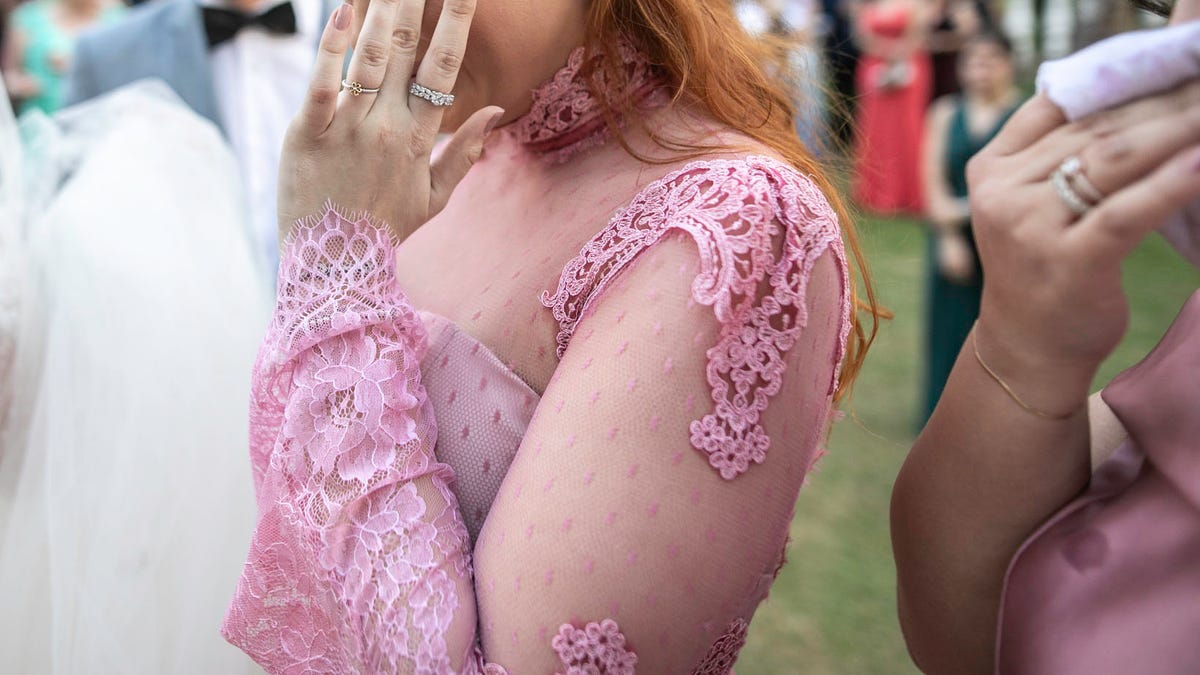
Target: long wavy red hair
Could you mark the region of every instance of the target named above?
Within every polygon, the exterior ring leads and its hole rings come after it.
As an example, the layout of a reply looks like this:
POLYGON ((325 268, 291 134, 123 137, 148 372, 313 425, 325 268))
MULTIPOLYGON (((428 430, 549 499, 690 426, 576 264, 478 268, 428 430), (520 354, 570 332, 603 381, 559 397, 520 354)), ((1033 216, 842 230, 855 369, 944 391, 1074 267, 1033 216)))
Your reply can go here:
MULTIPOLYGON (((626 38, 645 51, 653 64, 663 69, 678 86, 675 97, 696 101, 719 123, 761 143, 804 174, 815 179, 839 217, 847 250, 851 251, 856 274, 851 276, 852 328, 837 395, 839 400, 850 391, 877 331, 878 320, 886 315, 878 304, 857 233, 837 190, 797 135, 795 124, 796 111, 787 86, 779 75, 788 72, 785 46, 780 41, 749 36, 741 27, 733 13, 731 0, 591 0, 584 48, 597 58, 593 78, 597 95, 602 92, 601 82, 622 83, 626 77, 617 45, 626 38), (864 314, 870 317, 869 328, 861 321, 864 314)), ((637 109, 634 101, 618 101, 607 115, 609 129, 631 153, 616 119, 636 119, 637 109)), ((703 146, 681 146, 658 139, 662 146, 697 156, 719 148, 703 146)))

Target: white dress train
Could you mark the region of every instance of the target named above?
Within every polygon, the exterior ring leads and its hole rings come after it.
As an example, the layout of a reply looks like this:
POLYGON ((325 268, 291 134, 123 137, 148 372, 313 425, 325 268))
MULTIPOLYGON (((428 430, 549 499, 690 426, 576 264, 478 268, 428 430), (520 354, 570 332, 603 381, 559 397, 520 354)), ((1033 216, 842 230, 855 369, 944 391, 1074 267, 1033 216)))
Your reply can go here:
POLYGON ((162 85, 137 85, 51 118, 0 119, 0 431, 0 671, 16 673, 212 673, 261 672, 217 633, 230 594, 235 587, 255 515, 250 471, 246 461, 248 389, 251 366, 269 311, 269 294, 252 255, 237 165, 215 128, 190 112, 162 85))

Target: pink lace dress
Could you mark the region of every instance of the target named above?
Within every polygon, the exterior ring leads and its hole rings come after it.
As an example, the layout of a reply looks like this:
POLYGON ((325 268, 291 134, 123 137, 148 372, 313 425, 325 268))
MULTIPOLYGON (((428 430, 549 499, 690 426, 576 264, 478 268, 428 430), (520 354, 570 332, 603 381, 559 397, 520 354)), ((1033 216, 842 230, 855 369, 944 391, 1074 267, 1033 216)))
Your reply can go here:
MULTIPOLYGON (((797 493, 826 436, 849 320, 847 275, 837 219, 812 181, 774 158, 743 152, 657 165, 637 160, 605 135, 597 102, 582 83, 579 51, 554 79, 535 92, 531 113, 496 134, 444 211, 397 248, 380 223, 330 207, 299 228, 282 254, 277 308, 253 375, 251 455, 260 515, 243 572, 223 628, 224 635, 272 673, 729 673, 749 624, 781 564, 797 493)), ((651 128, 661 135, 732 146, 744 142, 682 104, 665 105, 663 80, 635 51, 625 53, 651 128)), ((662 156, 644 129, 629 128, 633 149, 662 156)))

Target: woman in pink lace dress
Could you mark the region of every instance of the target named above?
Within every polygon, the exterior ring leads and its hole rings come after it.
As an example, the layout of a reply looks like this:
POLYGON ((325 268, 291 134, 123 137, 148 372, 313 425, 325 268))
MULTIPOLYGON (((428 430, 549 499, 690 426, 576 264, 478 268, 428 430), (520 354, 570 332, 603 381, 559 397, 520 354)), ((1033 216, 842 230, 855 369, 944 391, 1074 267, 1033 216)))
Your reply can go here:
POLYGON ((737 30, 726 2, 669 0, 509 0, 475 6, 470 0, 376 0, 339 8, 325 30, 309 98, 290 130, 281 173, 282 252, 276 311, 253 374, 251 449, 260 520, 222 632, 271 672, 729 673, 749 623, 781 566, 796 493, 821 451, 837 393, 848 387, 865 351, 843 239, 854 240, 795 136, 786 93, 764 75, 766 53, 737 30), (458 96, 453 108, 410 94, 410 82, 458 96), (431 164, 429 157, 438 129, 457 130, 431 164), (354 43, 345 92, 338 96, 343 54, 354 43))

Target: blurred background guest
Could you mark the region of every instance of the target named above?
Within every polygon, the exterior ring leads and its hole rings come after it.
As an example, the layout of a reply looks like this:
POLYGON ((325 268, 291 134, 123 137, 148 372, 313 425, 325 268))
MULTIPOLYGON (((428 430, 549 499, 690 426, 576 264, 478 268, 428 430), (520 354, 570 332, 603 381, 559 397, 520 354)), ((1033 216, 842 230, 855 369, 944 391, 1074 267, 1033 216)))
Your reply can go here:
POLYGON ((857 69, 858 108, 857 113, 857 139, 854 163, 854 196, 859 205, 871 212, 882 214, 921 213, 923 198, 919 166, 924 118, 930 96, 931 72, 929 57, 924 47, 928 23, 928 7, 920 0, 872 0, 857 6, 855 31, 864 52, 857 69))
POLYGON ((71 67, 76 39, 81 32, 99 23, 111 22, 122 14, 125 8, 118 0, 33 0, 15 8, 8 19, 3 44, 2 66, 9 95, 17 104, 18 111, 37 109, 49 114, 62 106, 64 81, 71 67))
POLYGON ((959 92, 958 56, 965 42, 981 30, 994 31, 996 26, 990 9, 984 0, 933 0, 933 10, 930 17, 931 23, 927 44, 931 57, 933 71, 932 102, 944 96, 959 92))
POLYGON ((1010 41, 998 31, 986 31, 967 39, 959 56, 958 77, 962 92, 939 98, 928 113, 923 160, 926 212, 930 227, 926 269, 926 316, 924 397, 918 425, 923 426, 937 404, 961 347, 978 317, 984 277, 971 227, 967 196, 966 163, 990 141, 1017 108, 1021 98, 1014 82, 1013 50, 1010 41))
POLYGON ((196 112, 218 125, 231 145, 241 168, 251 211, 251 229, 264 277, 274 280, 278 257, 277 247, 276 196, 277 166, 285 130, 300 106, 315 56, 321 27, 336 5, 330 0, 295 0, 279 3, 274 0, 166 0, 139 7, 125 22, 87 34, 79 41, 77 67, 72 71, 68 101, 74 104, 143 78, 162 78, 196 112))

